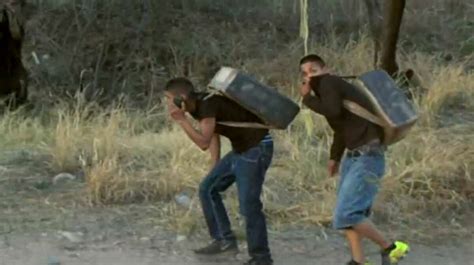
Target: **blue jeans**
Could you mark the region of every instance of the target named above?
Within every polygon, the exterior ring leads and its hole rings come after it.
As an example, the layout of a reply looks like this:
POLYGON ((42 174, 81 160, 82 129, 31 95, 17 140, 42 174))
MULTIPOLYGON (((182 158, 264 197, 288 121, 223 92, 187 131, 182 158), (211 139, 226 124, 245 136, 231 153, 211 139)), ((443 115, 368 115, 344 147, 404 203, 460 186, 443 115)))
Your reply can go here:
POLYGON ((200 200, 210 235, 214 240, 235 240, 235 236, 231 229, 230 222, 220 194, 235 182, 237 184, 240 212, 245 219, 248 250, 251 257, 265 259, 270 258, 270 251, 268 245, 266 222, 262 209, 262 203, 260 197, 264 180, 265 174, 271 163, 273 154, 273 143, 272 138, 268 135, 256 146, 242 153, 237 153, 232 151, 225 155, 200 184, 199 191, 200 200))
POLYGON ((333 225, 335 229, 346 229, 362 222, 369 217, 371 208, 378 191, 380 183, 385 171, 385 157, 383 152, 376 152, 378 153, 366 154, 356 157, 345 157, 341 166, 341 175, 338 187, 336 207, 334 211, 334 216, 333 225))

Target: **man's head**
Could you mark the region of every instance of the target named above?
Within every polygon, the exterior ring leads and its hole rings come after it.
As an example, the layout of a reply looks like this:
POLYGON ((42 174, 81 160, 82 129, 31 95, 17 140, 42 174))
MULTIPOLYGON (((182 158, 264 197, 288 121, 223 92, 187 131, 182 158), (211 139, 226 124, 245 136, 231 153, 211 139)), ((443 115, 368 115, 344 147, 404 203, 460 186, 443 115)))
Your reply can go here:
POLYGON ((185 111, 192 111, 195 105, 195 91, 194 87, 192 83, 189 79, 182 77, 178 77, 168 81, 165 87, 165 95, 168 101, 168 103, 173 104, 177 103, 181 100, 185 106, 185 111))
POLYGON ((314 76, 322 75, 328 73, 328 69, 324 60, 319 56, 315 54, 310 54, 302 57, 299 64, 300 66, 300 71, 304 82, 309 82, 310 78, 314 76))

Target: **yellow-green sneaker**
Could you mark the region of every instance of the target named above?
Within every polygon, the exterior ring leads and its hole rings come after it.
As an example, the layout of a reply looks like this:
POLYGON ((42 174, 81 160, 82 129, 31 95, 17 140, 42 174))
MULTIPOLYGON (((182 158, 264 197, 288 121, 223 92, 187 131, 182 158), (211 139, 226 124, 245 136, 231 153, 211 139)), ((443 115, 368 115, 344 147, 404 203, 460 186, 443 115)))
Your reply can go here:
POLYGON ((389 249, 383 251, 382 254, 382 265, 388 265, 397 264, 400 260, 404 258, 410 250, 410 248, 408 244, 404 242, 399 241, 395 241, 389 249))

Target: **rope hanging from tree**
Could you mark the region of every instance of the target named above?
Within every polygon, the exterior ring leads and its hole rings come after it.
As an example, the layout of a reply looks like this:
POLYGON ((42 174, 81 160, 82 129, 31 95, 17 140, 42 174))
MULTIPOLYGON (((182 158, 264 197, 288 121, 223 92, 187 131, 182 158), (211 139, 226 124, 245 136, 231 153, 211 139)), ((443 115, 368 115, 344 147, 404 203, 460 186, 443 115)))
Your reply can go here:
POLYGON ((304 44, 304 54, 307 55, 308 53, 308 39, 309 35, 308 16, 308 0, 300 0, 300 36, 303 40, 304 44))

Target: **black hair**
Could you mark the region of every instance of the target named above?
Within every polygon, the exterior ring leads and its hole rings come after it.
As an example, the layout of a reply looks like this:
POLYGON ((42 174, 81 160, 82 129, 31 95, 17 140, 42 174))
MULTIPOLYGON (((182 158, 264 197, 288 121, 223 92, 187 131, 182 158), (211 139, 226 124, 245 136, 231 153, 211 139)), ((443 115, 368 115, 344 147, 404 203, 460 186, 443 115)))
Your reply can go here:
POLYGON ((301 65, 310 62, 316 63, 321 67, 327 66, 324 60, 318 55, 314 54, 308 54, 300 59, 299 65, 301 65))
POLYGON ((194 87, 194 86, 190 80, 186 78, 182 77, 178 77, 170 80, 167 83, 164 90, 167 91, 177 90, 178 89, 187 93, 188 94, 193 94, 195 90, 194 87))

